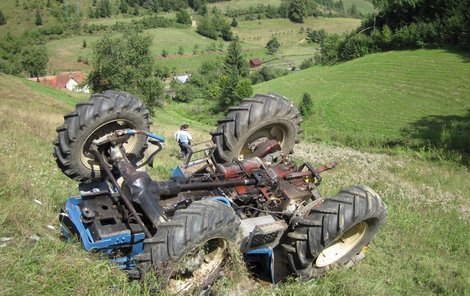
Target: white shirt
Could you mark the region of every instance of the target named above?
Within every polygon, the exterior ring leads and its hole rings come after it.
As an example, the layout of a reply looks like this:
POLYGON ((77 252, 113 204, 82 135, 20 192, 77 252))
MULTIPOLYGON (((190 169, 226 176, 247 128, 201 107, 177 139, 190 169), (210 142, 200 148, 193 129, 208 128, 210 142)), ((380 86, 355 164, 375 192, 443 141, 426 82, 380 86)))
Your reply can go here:
POLYGON ((192 137, 190 133, 188 131, 182 130, 180 130, 175 133, 175 138, 177 142, 188 143, 191 141, 192 141, 192 137))

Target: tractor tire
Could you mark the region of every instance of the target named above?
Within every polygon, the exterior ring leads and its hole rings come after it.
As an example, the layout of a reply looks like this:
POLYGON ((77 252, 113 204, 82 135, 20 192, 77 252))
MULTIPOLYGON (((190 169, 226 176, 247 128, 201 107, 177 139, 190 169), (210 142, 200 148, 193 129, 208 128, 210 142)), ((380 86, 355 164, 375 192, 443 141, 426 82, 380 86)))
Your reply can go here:
POLYGON ((182 295, 193 294, 212 284, 219 276, 229 256, 229 244, 236 242, 240 221, 231 207, 219 201, 213 200, 194 201, 188 208, 177 210, 171 221, 158 224, 156 236, 145 241, 142 254, 135 256, 136 265, 140 271, 140 277, 153 269, 156 273, 160 288, 164 288, 169 294, 178 294, 182 295))
MULTIPOLYGON (((101 94, 93 94, 88 102, 76 104, 76 110, 64 116, 64 124, 56 129, 58 135, 54 143, 54 154, 57 164, 64 174, 74 180, 82 182, 96 181, 102 179, 104 174, 90 149, 93 140, 116 130, 125 129, 135 129, 148 131, 151 123, 148 110, 136 96, 128 93, 116 91, 107 91, 101 94)), ((126 149, 128 158, 132 161, 136 161, 142 158, 144 152, 147 147, 147 139, 141 135, 132 135, 124 146, 126 149)))
POLYGON ((325 199, 321 204, 316 205, 304 219, 300 221, 293 231, 287 234, 287 243, 281 245, 286 252, 289 270, 303 278, 308 279, 322 275, 327 271, 338 266, 351 266, 364 257, 360 253, 370 242, 387 216, 387 207, 378 195, 371 189, 365 186, 354 186, 342 190, 334 197, 325 199))
POLYGON ((302 120, 298 110, 291 101, 284 97, 276 94, 258 94, 251 98, 242 100, 240 106, 230 108, 224 119, 218 121, 217 129, 211 133, 213 142, 217 145, 214 154, 216 162, 225 162, 230 161, 235 158, 247 158, 255 150, 256 146, 270 139, 274 139, 278 141, 283 152, 287 154, 292 153, 294 145, 299 142, 300 124, 302 120))

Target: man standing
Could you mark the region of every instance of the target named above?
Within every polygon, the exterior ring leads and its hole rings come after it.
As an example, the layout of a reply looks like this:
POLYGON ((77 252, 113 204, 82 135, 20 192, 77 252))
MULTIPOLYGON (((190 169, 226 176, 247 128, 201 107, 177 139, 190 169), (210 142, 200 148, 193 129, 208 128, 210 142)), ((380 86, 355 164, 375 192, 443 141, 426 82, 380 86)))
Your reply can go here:
POLYGON ((190 133, 188 131, 189 126, 188 124, 185 124, 181 125, 180 130, 175 133, 175 139, 180 147, 184 160, 186 167, 191 157, 193 152, 190 145, 191 145, 192 137, 190 133))

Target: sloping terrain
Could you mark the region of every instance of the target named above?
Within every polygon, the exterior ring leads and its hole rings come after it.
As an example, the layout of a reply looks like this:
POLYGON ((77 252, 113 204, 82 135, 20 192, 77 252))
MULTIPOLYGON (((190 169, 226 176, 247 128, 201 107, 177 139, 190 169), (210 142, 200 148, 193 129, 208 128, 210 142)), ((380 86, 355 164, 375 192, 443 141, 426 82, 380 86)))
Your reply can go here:
MULTIPOLYGON (((322 278, 307 282, 293 280, 272 288, 252 282, 248 285, 224 278, 214 289, 217 294, 294 295, 330 294, 337 295, 464 295, 470 292, 470 271, 464 262, 470 262, 470 185, 470 174, 467 168, 443 161, 436 163, 422 160, 419 152, 395 150, 391 155, 359 151, 352 149, 307 141, 317 136, 312 135, 311 118, 304 125, 306 139, 297 146, 295 156, 298 161, 311 161, 316 166, 333 161, 339 161, 338 167, 323 174, 324 180, 319 190, 326 196, 331 196, 341 188, 356 184, 364 184, 373 188, 383 197, 389 208, 388 220, 370 246, 366 259, 353 268, 334 271, 322 278)), ((52 142, 55 137, 55 128, 63 122, 62 115, 73 110, 73 104, 87 97, 71 95, 10 76, 0 75, 0 267, 0 295, 64 294, 117 295, 151 294, 153 288, 128 282, 124 273, 94 254, 87 254, 80 245, 61 241, 57 216, 67 196, 78 194, 77 184, 63 175, 56 166, 52 156, 52 142)), ((372 108, 360 97, 372 97, 378 100, 383 96, 373 93, 393 89, 400 90, 400 86, 392 87, 387 81, 373 80, 385 62, 380 56, 372 56, 354 63, 363 70, 359 71, 349 63, 332 67, 315 68, 296 73, 283 79, 296 78, 287 82, 279 80, 263 84, 256 90, 278 92, 299 101, 304 87, 319 93, 314 102, 322 119, 327 118, 329 109, 339 110, 348 118, 357 118, 347 126, 366 130, 374 127, 366 118, 371 115, 358 107, 364 103, 363 109, 372 108), (346 100, 349 94, 355 94, 357 107, 334 108, 338 96, 346 100), (359 62, 378 60, 375 76, 367 74, 375 69, 372 62, 367 67, 359 62), (333 87, 335 80, 344 79, 344 88, 333 87), (353 81, 361 81, 362 87, 353 88, 353 81), (297 94, 291 89, 296 82, 299 89, 297 94)), ((411 75, 407 76, 416 86, 426 82, 428 87, 414 92, 411 83, 403 83, 403 89, 385 97, 399 101, 420 95, 424 91, 446 98, 453 88, 462 102, 455 105, 439 103, 437 97, 428 100, 430 106, 423 105, 415 109, 421 117, 434 110, 458 114, 460 104, 465 104, 468 87, 466 72, 467 67, 442 70, 440 61, 434 61, 434 67, 439 71, 446 71, 434 85, 411 75)), ((163 179, 177 160, 174 155, 178 148, 171 138, 174 132, 185 119, 159 108, 154 119, 154 132, 168 138, 166 149, 156 162, 151 174, 163 179)), ((390 103, 387 108, 374 108, 381 118, 399 121, 411 115, 411 107, 404 102, 394 104, 390 103), (404 116, 392 115, 404 111, 404 116)), ((197 142, 208 138, 207 131, 211 127, 190 123, 197 142)), ((348 129, 334 123, 334 117, 327 122, 346 135, 348 129)), ((458 64, 458 55, 442 53, 458 64)), ((395 122, 390 124, 396 128, 404 123, 395 122)), ((399 54, 389 53, 399 62, 399 54)), ((338 121, 345 123, 345 118, 336 117, 338 121)), ((437 51, 431 51, 428 55, 436 55, 437 51)))
POLYGON ((275 92, 284 95, 299 104, 303 93, 310 93, 313 103, 313 114, 306 119, 304 126, 306 137, 311 139, 337 141, 348 144, 373 145, 407 141, 414 143, 438 142, 444 129, 452 125, 452 121, 465 123, 469 121, 470 103, 470 56, 466 53, 441 50, 415 50, 411 51, 393 51, 379 54, 375 54, 334 66, 314 67, 254 86, 255 92, 275 92))

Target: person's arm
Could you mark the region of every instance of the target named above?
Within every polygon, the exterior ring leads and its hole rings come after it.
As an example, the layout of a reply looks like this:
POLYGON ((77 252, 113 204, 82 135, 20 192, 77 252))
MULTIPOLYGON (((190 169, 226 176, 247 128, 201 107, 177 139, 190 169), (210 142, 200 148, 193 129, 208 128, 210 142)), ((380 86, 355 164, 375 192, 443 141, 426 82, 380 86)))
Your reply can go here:
POLYGON ((176 142, 178 143, 179 141, 179 131, 176 132, 174 137, 176 142))

